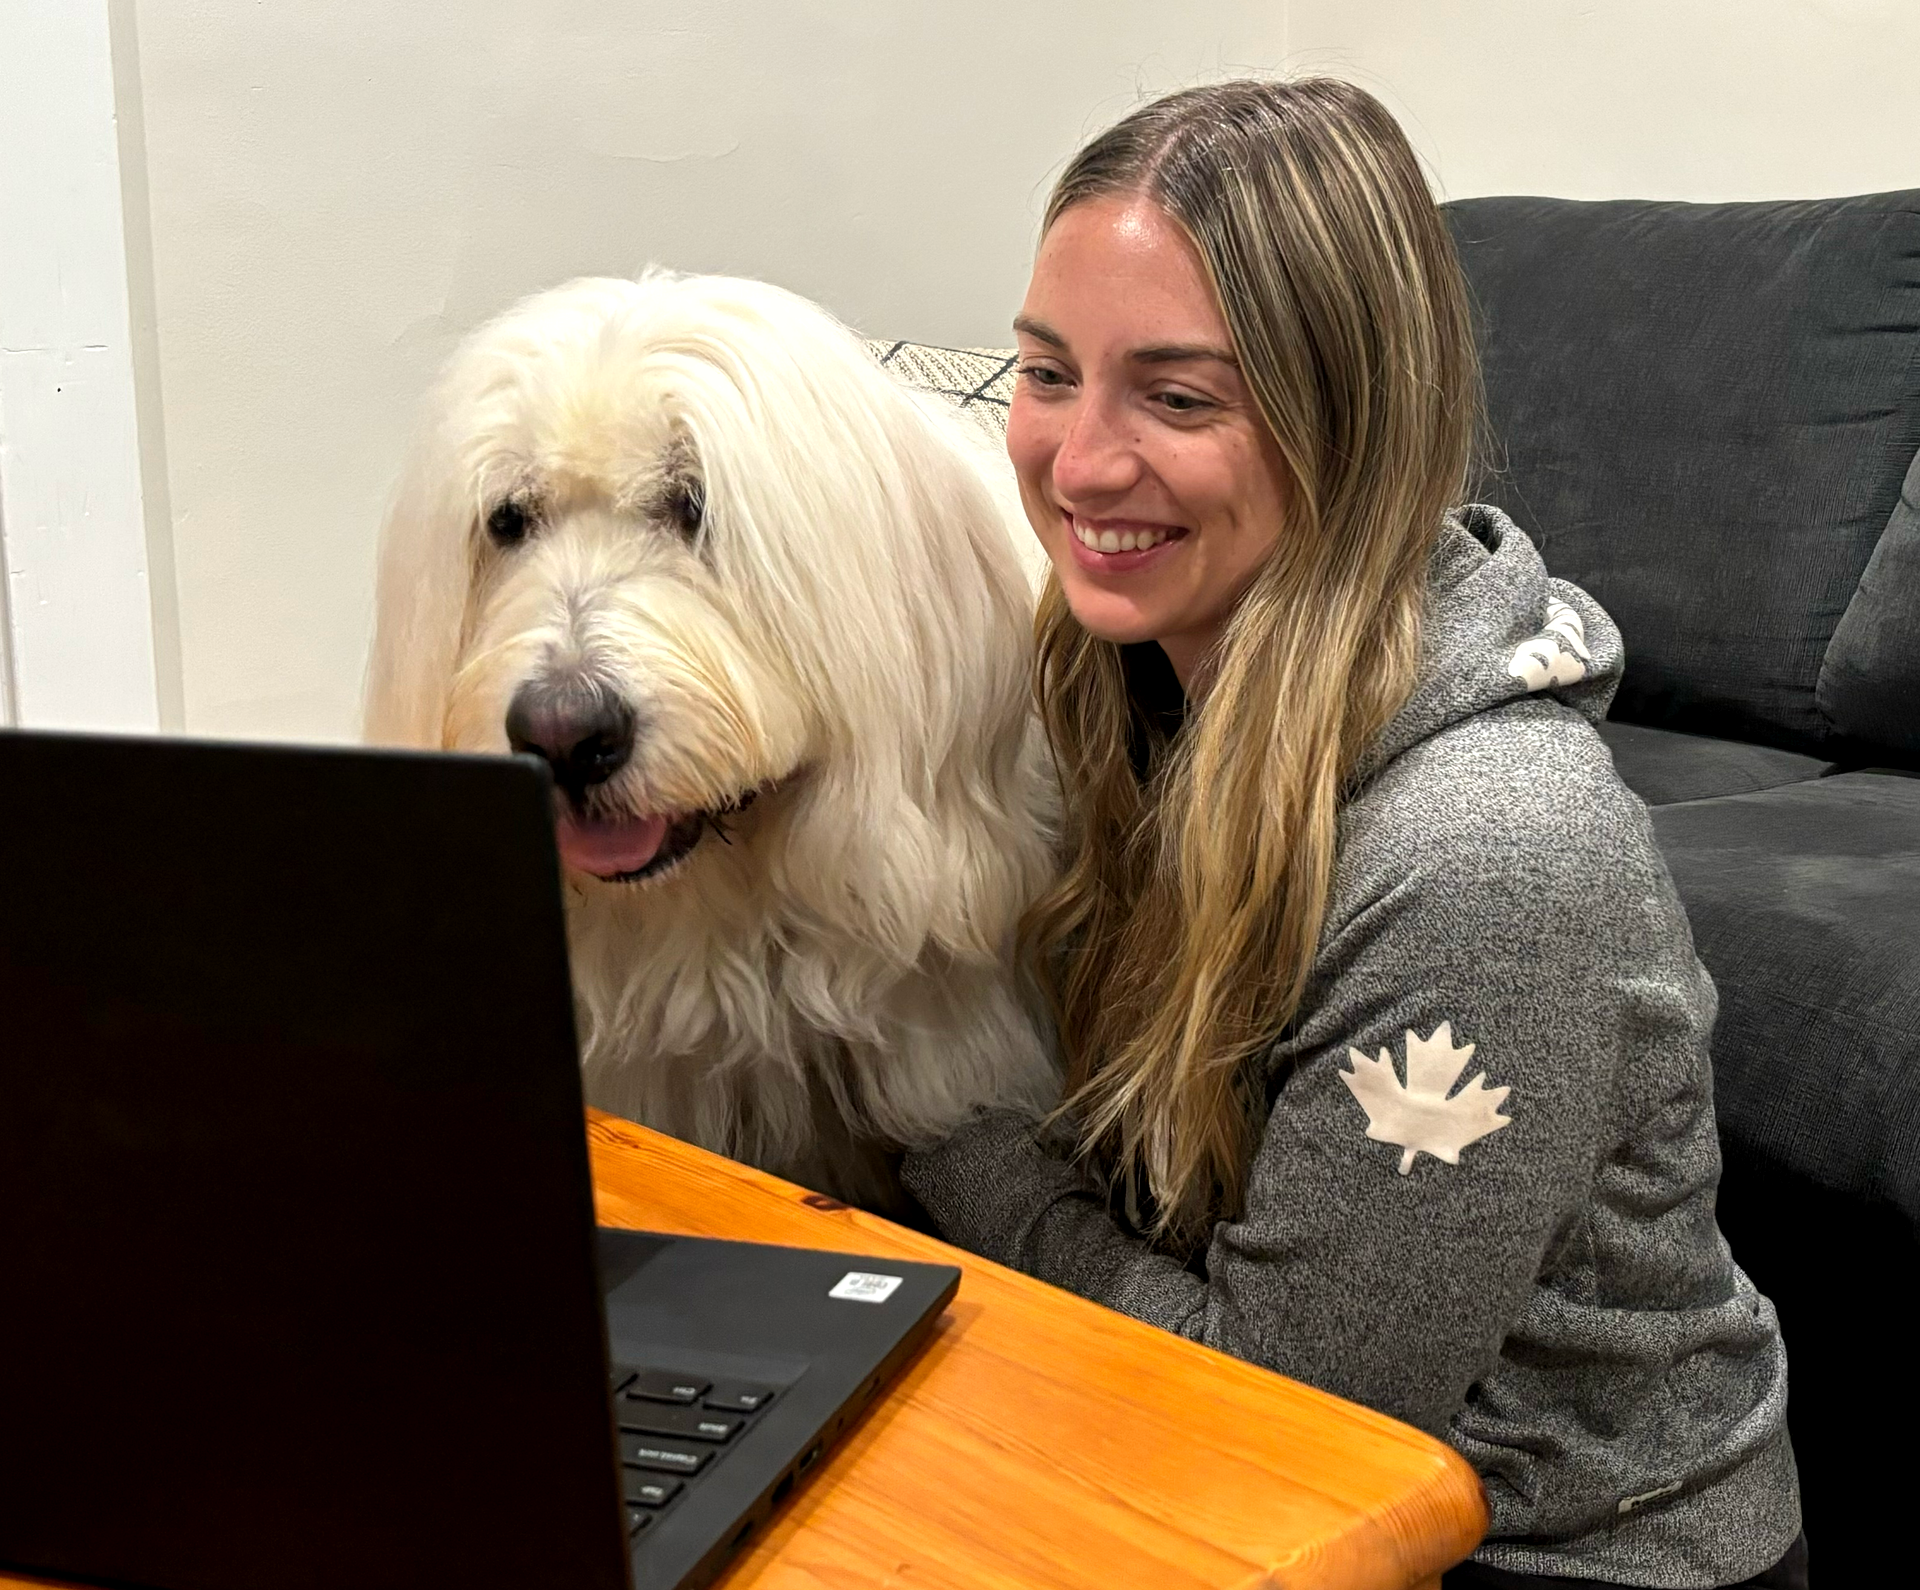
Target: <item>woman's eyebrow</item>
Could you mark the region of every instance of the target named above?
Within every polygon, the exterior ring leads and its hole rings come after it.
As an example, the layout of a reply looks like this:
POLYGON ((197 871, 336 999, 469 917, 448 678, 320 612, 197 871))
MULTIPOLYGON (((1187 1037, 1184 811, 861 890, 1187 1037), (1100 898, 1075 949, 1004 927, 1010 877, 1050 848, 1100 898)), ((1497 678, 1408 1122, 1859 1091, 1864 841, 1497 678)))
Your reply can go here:
POLYGON ((1012 329, 1018 334, 1023 334, 1064 351, 1067 345, 1064 337, 1045 323, 1026 315, 1020 315, 1012 322, 1012 329))
MULTIPOLYGON (((1208 344, 1158 344, 1131 350, 1126 357, 1136 363, 1158 364, 1204 360, 1220 362, 1238 370, 1239 360, 1232 350, 1208 344)), ((1046 323, 1028 315, 1020 315, 1011 323, 1014 331, 1062 351, 1068 346, 1064 336, 1046 323)))
POLYGON ((1237 356, 1230 350, 1209 345, 1193 344, 1171 344, 1151 346, 1131 351, 1128 357, 1135 362, 1148 363, 1168 363, 1201 360, 1216 361, 1237 369, 1240 365, 1237 356))
MULTIPOLYGON (((1240 363, 1232 350, 1207 344, 1159 344, 1132 350, 1126 355, 1131 362, 1157 364, 1205 360, 1223 363, 1237 370, 1240 363)), ((1013 330, 1064 352, 1068 347, 1063 335, 1045 323, 1030 316, 1022 315, 1013 320, 1013 330)))

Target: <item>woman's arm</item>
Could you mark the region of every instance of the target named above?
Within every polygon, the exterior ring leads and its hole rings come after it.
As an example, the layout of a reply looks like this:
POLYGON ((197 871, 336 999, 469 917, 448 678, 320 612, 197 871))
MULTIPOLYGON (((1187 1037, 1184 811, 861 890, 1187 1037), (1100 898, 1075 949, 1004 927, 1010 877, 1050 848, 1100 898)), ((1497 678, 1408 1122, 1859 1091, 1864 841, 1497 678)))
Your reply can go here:
MULTIPOLYGON (((1295 1031, 1275 1056, 1278 1091, 1252 1168, 1242 1216, 1215 1227, 1203 1279, 1119 1229, 1087 1176, 1037 1143, 1031 1124, 1008 1114, 986 1117, 939 1148, 908 1157, 905 1179, 953 1241, 1143 1319, 1439 1432, 1496 1359, 1503 1339, 1562 1245, 1581 1238, 1596 1164, 1618 1147, 1624 1120, 1663 1111, 1672 1131, 1711 1108, 1704 1052, 1714 999, 1637 801, 1576 777, 1580 802, 1460 811, 1442 796, 1409 851, 1401 822, 1392 846, 1357 812, 1310 993, 1295 1031)), ((1405 766, 1384 799, 1406 799, 1422 769, 1405 766)), ((1649 1200, 1670 1196, 1661 1169, 1649 1168, 1649 1200)), ((1675 1219, 1701 1219, 1693 1198, 1675 1219)))

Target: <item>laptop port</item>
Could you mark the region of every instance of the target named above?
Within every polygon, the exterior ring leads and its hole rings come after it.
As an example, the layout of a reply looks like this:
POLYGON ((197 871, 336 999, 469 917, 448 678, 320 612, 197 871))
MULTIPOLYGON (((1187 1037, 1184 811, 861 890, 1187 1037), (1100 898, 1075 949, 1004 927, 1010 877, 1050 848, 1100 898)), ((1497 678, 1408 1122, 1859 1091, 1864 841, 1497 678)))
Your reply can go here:
POLYGON ((806 1472, 820 1456, 822 1448, 820 1444, 816 1443, 805 1452, 797 1466, 796 1473, 806 1472))

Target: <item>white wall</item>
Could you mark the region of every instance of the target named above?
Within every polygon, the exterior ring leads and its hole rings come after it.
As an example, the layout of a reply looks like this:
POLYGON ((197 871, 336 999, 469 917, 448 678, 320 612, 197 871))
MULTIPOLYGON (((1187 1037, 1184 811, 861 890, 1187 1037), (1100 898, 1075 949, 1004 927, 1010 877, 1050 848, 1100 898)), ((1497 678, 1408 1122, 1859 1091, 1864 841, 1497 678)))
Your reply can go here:
POLYGON ((156 610, 170 623, 173 592, 163 566, 157 581, 148 551, 149 505, 163 547, 168 529, 160 506, 143 501, 144 468, 136 391, 135 323, 128 266, 115 75, 107 0, 10 0, 0 12, 0 551, 0 721, 41 727, 152 730, 164 716, 155 667, 156 610))
POLYGON ((1376 91, 1397 112, 1450 197, 1505 193, 1724 200, 1824 196, 1920 187, 1920 0, 1289 0, 1289 64, 1348 77, 1376 91))
POLYGON ((174 538, 185 725, 196 733, 334 737, 351 733, 367 626, 374 531, 416 398, 458 334, 521 294, 579 272, 630 272, 649 262, 764 276, 820 299, 867 332, 955 342, 1002 342, 1024 283, 1033 219, 1050 173, 1082 137, 1152 89, 1281 60, 1283 7, 1265 0, 628 0, 136 0, 154 277, 174 538))
POLYGON ((458 334, 520 294, 577 272, 629 272, 648 262, 762 275, 821 299, 866 332, 953 342, 1001 342, 1024 281, 1034 217, 1050 174, 1080 140, 1150 91, 1243 69, 1330 69, 1369 84, 1402 114, 1446 191, 1731 198, 1826 194, 1920 184, 1920 0, 855 0, 114 0, 138 19, 140 105, 146 132, 152 283, 178 598, 178 692, 186 727, 202 733, 337 737, 351 733, 367 624, 374 531, 415 399, 458 334))

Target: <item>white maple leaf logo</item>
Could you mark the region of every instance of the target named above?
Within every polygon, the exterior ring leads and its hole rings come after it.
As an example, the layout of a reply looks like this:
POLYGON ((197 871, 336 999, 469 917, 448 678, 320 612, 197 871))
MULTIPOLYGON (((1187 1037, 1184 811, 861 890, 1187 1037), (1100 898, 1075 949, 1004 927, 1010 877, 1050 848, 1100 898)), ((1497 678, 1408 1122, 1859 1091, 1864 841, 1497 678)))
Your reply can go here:
POLYGON ((1383 1047, 1375 1061, 1349 1046, 1353 1070, 1338 1073, 1368 1115, 1367 1138, 1403 1147, 1398 1173, 1406 1176, 1421 1151, 1457 1166, 1461 1149, 1511 1123, 1498 1109, 1510 1093, 1510 1087, 1489 1088, 1483 1070, 1452 1098, 1447 1095, 1476 1049, 1474 1043, 1454 1048, 1451 1022, 1442 1022, 1426 1040, 1409 1028, 1405 1034, 1406 1080, 1403 1088, 1389 1048, 1383 1047))
POLYGON ((1579 613, 1565 602, 1550 598, 1547 604, 1547 623, 1543 631, 1520 644, 1510 657, 1506 672, 1524 682, 1529 692, 1574 683, 1584 678, 1592 658, 1584 637, 1584 623, 1579 613))

